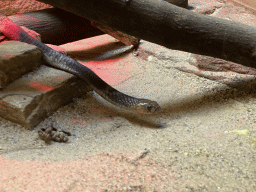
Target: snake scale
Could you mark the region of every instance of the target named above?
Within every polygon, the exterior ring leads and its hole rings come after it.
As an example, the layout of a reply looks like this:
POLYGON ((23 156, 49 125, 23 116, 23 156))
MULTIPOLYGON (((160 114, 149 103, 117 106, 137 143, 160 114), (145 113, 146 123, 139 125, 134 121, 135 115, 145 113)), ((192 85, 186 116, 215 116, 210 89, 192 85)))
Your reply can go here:
POLYGON ((48 46, 32 37, 19 26, 12 21, 4 15, 0 13, 0 30, 8 39, 13 40, 19 41, 34 45, 41 49, 43 53, 43 58, 49 66, 58 69, 62 70, 75 75, 81 78, 87 82, 91 86, 93 90, 106 100, 115 105, 128 110, 138 112, 144 114, 153 114, 157 112, 162 109, 157 102, 146 99, 136 98, 125 94, 120 92, 114 88, 109 85, 99 77, 90 69, 69 57, 49 47, 48 46))

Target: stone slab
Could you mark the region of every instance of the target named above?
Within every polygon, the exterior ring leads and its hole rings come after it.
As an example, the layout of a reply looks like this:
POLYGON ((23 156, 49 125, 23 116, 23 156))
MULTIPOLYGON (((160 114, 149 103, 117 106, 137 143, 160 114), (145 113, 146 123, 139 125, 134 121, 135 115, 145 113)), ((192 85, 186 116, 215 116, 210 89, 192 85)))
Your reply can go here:
MULTIPOLYGON (((49 116, 60 107, 71 102, 74 97, 81 97, 91 90, 84 81, 68 73, 42 65, 39 69, 16 80, 0 91, 0 116, 4 118, 20 124, 30 129, 34 128, 39 123, 44 119, 49 116)), ((88 54, 88 58, 87 63, 91 60, 109 58, 126 51, 131 48, 118 42, 113 38, 107 35, 103 37, 101 36, 87 39, 83 41, 83 45, 89 45, 90 48, 86 47, 88 52, 82 54, 88 54)), ((29 46, 23 43, 24 52, 28 53, 24 60, 23 64, 27 58, 30 62, 27 63, 31 65, 31 55, 29 53, 35 51, 29 46)), ((81 52, 81 43, 74 42, 74 44, 69 44, 68 47, 74 50, 74 46, 75 44, 79 44, 78 48, 81 52)), ((38 56, 37 60, 41 61, 41 54, 37 54, 38 56)), ((22 45, 17 41, 18 47, 22 45)), ((73 53, 70 49, 69 53, 73 53)))
MULTIPOLYGON (((251 87, 255 87, 256 82, 255 77, 256 73, 256 69, 248 67, 232 62, 216 58, 200 55, 192 54, 176 50, 171 50, 161 46, 144 41, 143 40, 138 50, 138 55, 145 60, 149 61, 153 58, 150 56, 152 56, 165 61, 167 69, 173 68, 178 69, 184 72, 191 73, 212 80, 225 84, 231 87, 246 89, 251 89, 251 87)), ((256 17, 253 13, 248 11, 245 7, 238 6, 234 6, 232 0, 215 1, 211 0, 193 0, 189 2, 190 11, 194 11, 216 17, 218 17, 243 23, 248 25, 255 26, 256 24, 256 17)))
POLYGON ((74 97, 79 97, 86 94, 90 90, 84 82, 78 78, 65 72, 64 72, 44 66, 41 66, 38 70, 22 77, 22 78, 15 81, 5 88, 0 91, 0 116, 4 118, 20 124, 30 129, 31 129, 39 123, 44 119, 50 115, 60 107, 67 104, 71 102, 74 97))
POLYGON ((0 48, 0 88, 4 87, 13 81, 19 78, 25 74, 34 70, 38 68, 42 63, 41 58, 42 54, 40 50, 35 46, 16 41, 8 41, 10 42, 1 43, 0 48))

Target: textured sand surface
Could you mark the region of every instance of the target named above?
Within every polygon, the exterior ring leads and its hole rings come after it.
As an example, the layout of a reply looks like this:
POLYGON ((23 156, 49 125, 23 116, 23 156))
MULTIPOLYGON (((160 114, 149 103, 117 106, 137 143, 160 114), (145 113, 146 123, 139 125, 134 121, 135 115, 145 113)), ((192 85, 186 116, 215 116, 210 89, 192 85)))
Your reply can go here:
MULTIPOLYGON (((119 113, 119 110, 105 103, 100 104, 91 93, 83 98, 74 98, 74 102, 62 108, 39 124, 34 131, 27 130, 16 124, 0 118, 0 191, 162 191, 256 191, 256 185, 256 161, 255 157, 256 147, 256 100, 254 87, 245 91, 228 87, 227 85, 175 69, 176 65, 187 65, 188 61, 182 57, 182 61, 166 60, 160 60, 152 56, 148 57, 148 61, 143 60, 130 53, 121 58, 115 58, 111 62, 105 61, 86 64, 100 74, 105 80, 118 89, 130 95, 152 99, 157 101, 163 109, 161 113, 152 117, 119 113), (56 126, 72 133, 68 143, 62 143, 52 142, 49 146, 38 138, 36 130, 49 124, 51 121, 56 126), (123 65, 115 65, 115 59, 123 60, 123 65)), ((85 61, 79 57, 81 63, 85 61)))

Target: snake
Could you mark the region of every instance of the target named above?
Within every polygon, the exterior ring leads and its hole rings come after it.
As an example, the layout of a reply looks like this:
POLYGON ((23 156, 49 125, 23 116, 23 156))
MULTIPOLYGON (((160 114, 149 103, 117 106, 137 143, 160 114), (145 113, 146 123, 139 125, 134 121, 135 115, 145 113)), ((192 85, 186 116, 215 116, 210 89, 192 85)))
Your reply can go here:
POLYGON ((162 109, 157 102, 151 100, 140 98, 133 97, 123 93, 114 88, 108 84, 103 80, 95 73, 90 69, 77 61, 66 55, 51 48, 45 44, 31 36, 19 26, 7 17, 0 13, 0 32, 4 34, 9 40, 20 41, 29 44, 35 45, 42 51, 43 59, 49 67, 55 68, 72 74, 82 79, 98 94, 103 98, 114 105, 124 109, 142 114, 154 114, 160 111, 162 109))

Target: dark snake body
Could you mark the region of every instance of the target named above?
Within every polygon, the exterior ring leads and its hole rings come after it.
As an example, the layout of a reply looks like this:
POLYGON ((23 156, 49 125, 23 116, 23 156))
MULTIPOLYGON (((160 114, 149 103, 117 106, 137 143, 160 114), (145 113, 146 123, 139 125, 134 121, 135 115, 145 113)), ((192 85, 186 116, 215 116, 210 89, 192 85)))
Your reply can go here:
POLYGON ((90 69, 69 57, 59 52, 54 50, 43 43, 39 41, 32 37, 27 33, 19 26, 13 22, 4 15, 0 14, 0 30, 8 39, 13 40, 19 41, 34 45, 41 49, 43 53, 43 58, 49 66, 58 69, 71 73, 81 78, 87 82, 93 89, 97 93, 105 99, 111 103, 122 108, 130 110, 134 110, 141 113, 147 114, 151 114, 161 110, 160 106, 154 101, 132 97, 120 92, 109 85, 105 82, 99 77, 90 69))

